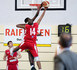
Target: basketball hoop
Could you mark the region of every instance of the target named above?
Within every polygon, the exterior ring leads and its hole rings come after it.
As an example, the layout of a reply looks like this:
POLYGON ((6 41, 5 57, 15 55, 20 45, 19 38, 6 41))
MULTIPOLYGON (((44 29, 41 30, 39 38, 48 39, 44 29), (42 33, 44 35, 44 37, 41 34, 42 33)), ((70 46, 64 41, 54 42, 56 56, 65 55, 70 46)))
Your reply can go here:
POLYGON ((38 7, 42 4, 29 4, 30 6, 37 7, 38 10, 38 7))
POLYGON ((29 4, 30 7, 31 5, 32 16, 34 16, 35 15, 36 11, 34 8, 38 9, 41 4, 29 4))
POLYGON ((31 6, 40 6, 40 4, 28 4, 31 6))

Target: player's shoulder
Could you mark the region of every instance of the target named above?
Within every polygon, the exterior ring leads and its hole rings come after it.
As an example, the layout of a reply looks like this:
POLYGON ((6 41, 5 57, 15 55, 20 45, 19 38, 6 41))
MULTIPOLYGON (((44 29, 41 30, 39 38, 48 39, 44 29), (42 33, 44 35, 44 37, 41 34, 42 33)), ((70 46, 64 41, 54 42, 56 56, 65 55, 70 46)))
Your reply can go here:
POLYGON ((8 49, 6 50, 5 51, 5 52, 9 52, 9 49, 8 49))
POLYGON ((25 27, 29 27, 31 25, 27 24, 26 23, 25 27))
POLYGON ((6 55, 7 54, 11 53, 10 52, 9 49, 5 50, 6 55))
POLYGON ((36 22, 34 22, 34 24, 39 24, 36 22))
POLYGON ((26 23, 25 28, 28 28, 29 26, 29 24, 27 24, 26 23))
POLYGON ((28 24, 25 24, 25 26, 28 26, 28 24))

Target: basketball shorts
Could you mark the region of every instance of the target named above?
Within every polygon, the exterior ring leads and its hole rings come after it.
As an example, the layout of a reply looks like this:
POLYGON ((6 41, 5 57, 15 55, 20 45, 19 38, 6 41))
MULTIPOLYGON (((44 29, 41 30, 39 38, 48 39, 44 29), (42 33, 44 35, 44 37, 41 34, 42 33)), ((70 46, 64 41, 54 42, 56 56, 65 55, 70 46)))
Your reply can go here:
POLYGON ((7 65, 7 66, 6 70, 19 70, 18 67, 18 65, 7 65))
POLYGON ((19 46, 20 49, 23 50, 29 49, 29 50, 34 57, 38 57, 38 50, 36 46, 36 43, 31 42, 27 41, 29 42, 25 41, 27 42, 22 42, 19 46))

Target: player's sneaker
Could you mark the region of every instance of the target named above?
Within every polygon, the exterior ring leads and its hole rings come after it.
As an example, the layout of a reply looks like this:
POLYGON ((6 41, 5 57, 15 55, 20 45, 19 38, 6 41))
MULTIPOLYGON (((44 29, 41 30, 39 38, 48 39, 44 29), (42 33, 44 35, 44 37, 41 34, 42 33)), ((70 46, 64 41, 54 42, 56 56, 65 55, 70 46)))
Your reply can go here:
POLYGON ((36 70, 36 68, 34 67, 32 67, 31 70, 36 70))

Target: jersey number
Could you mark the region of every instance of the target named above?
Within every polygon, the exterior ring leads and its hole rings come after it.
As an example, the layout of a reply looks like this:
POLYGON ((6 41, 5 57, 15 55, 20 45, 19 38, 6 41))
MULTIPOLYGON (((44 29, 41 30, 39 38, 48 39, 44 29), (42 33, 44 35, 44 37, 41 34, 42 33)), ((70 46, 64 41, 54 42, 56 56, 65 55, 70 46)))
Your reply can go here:
POLYGON ((30 35, 34 34, 35 36, 35 28, 31 29, 33 28, 30 28, 30 35))

